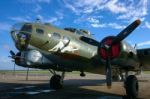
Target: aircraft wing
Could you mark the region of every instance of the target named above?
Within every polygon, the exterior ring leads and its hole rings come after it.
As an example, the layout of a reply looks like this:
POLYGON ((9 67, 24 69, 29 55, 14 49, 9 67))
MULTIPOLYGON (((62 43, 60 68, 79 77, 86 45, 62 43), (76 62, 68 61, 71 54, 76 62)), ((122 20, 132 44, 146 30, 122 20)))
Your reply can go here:
POLYGON ((137 50, 137 54, 139 58, 139 60, 143 66, 143 70, 150 70, 150 65, 149 67, 150 61, 150 48, 146 48, 144 49, 139 49, 137 50))
POLYGON ((91 38, 83 36, 81 36, 80 39, 82 41, 89 44, 94 46, 98 46, 99 44, 99 42, 91 38))

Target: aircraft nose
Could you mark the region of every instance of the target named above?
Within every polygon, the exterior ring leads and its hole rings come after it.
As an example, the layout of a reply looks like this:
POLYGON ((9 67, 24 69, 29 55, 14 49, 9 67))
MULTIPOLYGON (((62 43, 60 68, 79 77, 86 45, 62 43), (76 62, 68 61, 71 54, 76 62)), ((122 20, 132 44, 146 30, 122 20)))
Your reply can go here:
POLYGON ((25 24, 18 24, 14 25, 10 33, 11 33, 11 36, 15 44, 16 48, 20 50, 24 50, 27 49, 30 39, 31 36, 32 26, 28 24, 23 23, 25 24))

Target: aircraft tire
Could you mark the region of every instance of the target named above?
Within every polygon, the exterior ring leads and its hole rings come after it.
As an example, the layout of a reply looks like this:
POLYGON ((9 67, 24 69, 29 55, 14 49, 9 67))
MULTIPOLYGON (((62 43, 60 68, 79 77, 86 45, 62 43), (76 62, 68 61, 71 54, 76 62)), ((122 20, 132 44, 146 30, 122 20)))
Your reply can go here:
POLYGON ((127 97, 130 99, 136 99, 138 95, 139 86, 138 81, 136 77, 137 76, 131 75, 127 77, 125 82, 125 86, 127 97))
POLYGON ((59 75, 53 75, 50 80, 50 88, 54 89, 58 90, 56 89, 61 89, 63 86, 63 82, 61 80, 61 76, 59 75))

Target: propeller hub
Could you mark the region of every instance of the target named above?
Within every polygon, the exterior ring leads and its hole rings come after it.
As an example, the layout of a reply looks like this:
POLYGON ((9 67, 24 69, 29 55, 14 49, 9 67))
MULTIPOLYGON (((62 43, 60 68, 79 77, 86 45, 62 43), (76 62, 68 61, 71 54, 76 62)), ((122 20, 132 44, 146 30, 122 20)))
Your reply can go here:
POLYGON ((111 36, 104 38, 101 42, 99 47, 98 48, 98 52, 100 56, 103 60, 106 60, 107 56, 108 54, 111 60, 119 56, 120 54, 121 49, 121 45, 120 42, 113 44, 112 45, 113 39, 116 37, 112 36, 111 36))

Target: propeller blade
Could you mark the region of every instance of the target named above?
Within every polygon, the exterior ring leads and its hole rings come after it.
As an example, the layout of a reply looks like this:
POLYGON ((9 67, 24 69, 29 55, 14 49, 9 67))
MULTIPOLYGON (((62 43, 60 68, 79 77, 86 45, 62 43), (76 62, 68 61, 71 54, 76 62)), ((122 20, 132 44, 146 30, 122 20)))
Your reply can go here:
POLYGON ((13 56, 15 56, 15 53, 11 50, 10 49, 10 54, 13 56))
POLYGON ((112 73, 111 66, 111 62, 109 54, 109 50, 107 50, 107 54, 106 63, 106 79, 107 87, 110 88, 111 88, 112 82, 112 75, 111 77, 112 73))
POLYGON ((130 35, 132 31, 136 28, 137 28, 137 27, 141 22, 139 19, 135 21, 128 26, 116 36, 115 37, 111 37, 110 41, 108 38, 110 37, 108 37, 103 39, 100 44, 102 46, 99 46, 100 50, 101 48, 103 52, 104 50, 105 56, 105 60, 104 58, 105 62, 105 67, 106 69, 105 68, 106 75, 106 79, 107 87, 110 88, 111 88, 112 82, 112 70, 111 63, 112 57, 111 59, 112 49, 114 45, 115 44, 119 43, 123 40, 129 35, 130 35))
POLYGON ((130 34, 132 33, 132 31, 136 29, 138 25, 139 26, 141 22, 138 18, 137 20, 136 20, 127 27, 116 36, 112 43, 113 44, 114 44, 123 40, 130 34))

